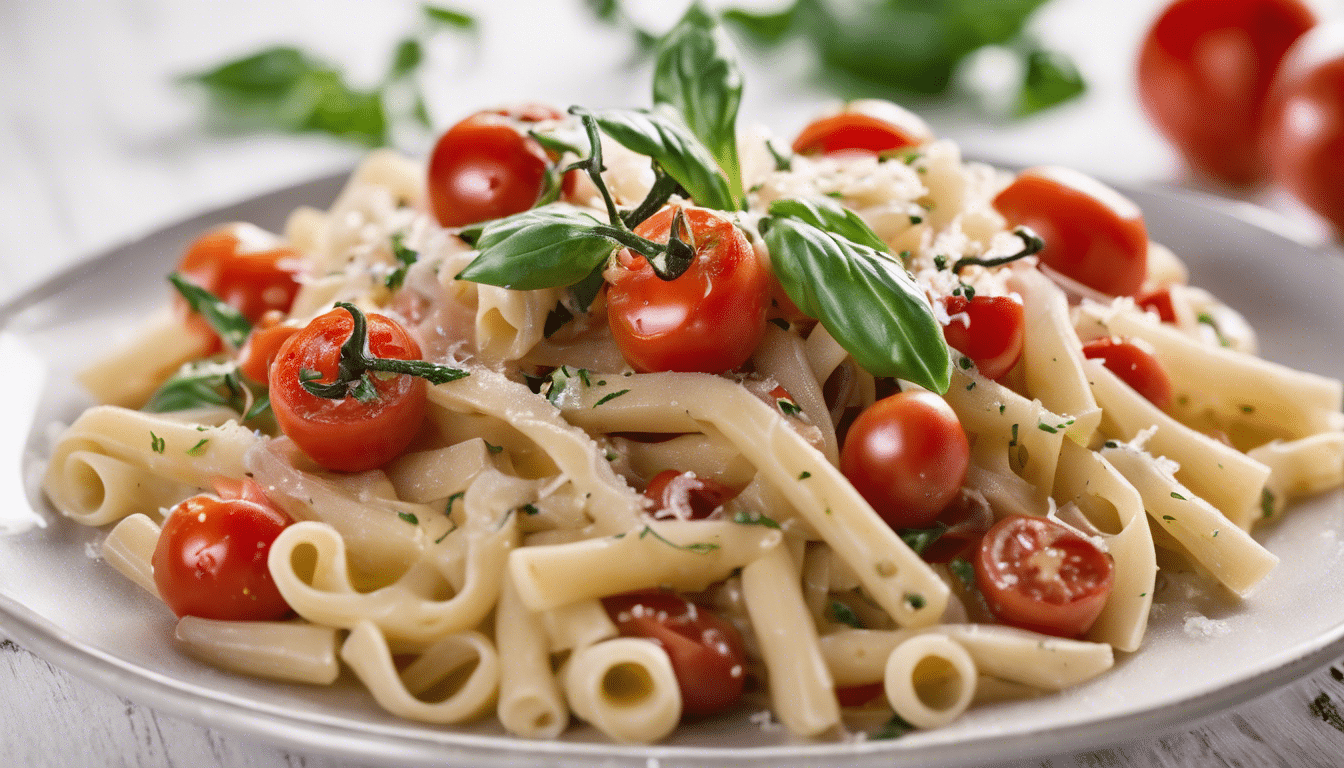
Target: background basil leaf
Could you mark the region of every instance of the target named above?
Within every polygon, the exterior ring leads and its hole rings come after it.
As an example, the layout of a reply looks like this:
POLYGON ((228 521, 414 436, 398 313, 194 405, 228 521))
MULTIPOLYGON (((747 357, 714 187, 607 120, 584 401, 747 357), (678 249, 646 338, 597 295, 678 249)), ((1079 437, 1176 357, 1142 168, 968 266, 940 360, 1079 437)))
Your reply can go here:
POLYGON ((1024 79, 1018 97, 1016 112, 1017 116, 1026 116, 1051 107, 1079 96, 1085 89, 1085 83, 1071 59, 1061 53, 1042 49, 1034 49, 1026 54, 1024 79))
POLYGON ((674 112, 665 106, 651 110, 604 110, 593 114, 602 131, 632 151, 650 157, 681 185, 698 205, 719 210, 732 210, 737 207, 727 182, 710 153, 674 112))
POLYGON ((620 246, 617 242, 593 230, 600 224, 595 218, 570 206, 553 205, 532 210, 492 222, 485 227, 477 243, 480 253, 457 277, 461 279, 518 290, 528 290, 572 285, 584 279, 620 246))
POLYGON ((877 376, 892 376, 905 379, 942 394, 950 384, 950 358, 941 330, 922 291, 898 261, 874 250, 797 219, 782 217, 769 220, 764 236, 776 275, 789 296, 802 311, 817 319, 864 369, 877 376))
POLYGON ((889 253, 889 248, 881 239, 855 212, 831 198, 801 199, 786 198, 773 201, 769 208, 771 215, 792 217, 828 232, 839 235, 855 243, 866 246, 882 253, 889 253))
POLYGON ((744 198, 735 127, 743 86, 743 80, 733 45, 713 18, 694 2, 681 20, 664 39, 658 50, 653 83, 653 99, 656 104, 670 104, 678 110, 692 131, 708 148, 726 177, 735 200, 740 201, 744 198))

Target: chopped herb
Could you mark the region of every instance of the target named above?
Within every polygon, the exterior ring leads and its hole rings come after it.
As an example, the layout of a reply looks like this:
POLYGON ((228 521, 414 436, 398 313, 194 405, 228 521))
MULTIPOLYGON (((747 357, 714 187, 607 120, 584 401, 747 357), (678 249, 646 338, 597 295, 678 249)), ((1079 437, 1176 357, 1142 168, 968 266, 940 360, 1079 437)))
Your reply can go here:
POLYGON ((1146 597, 1148 593, 1146 592, 1144 592, 1139 594, 1139 597, 1144 598, 1142 597, 1146 597))
POLYGON ((631 391, 630 389, 623 389, 607 394, 594 403, 593 408, 595 408, 604 404, 631 391))
POLYGON ((971 588, 975 582, 974 567, 970 562, 963 558, 955 558, 948 565, 949 570, 960 580, 963 586, 967 589, 971 588))
POLYGON ((911 225, 915 225, 919 224, 923 222, 923 217, 915 215, 910 215, 909 218, 911 225))
POLYGON ((1057 433, 1058 429, 1049 425, 1042 423, 1038 423, 1038 429, 1053 434, 1057 433))
POLYGON ((1182 500, 1188 500, 1184 496, 1177 492, 1174 491, 1170 493, 1171 498, 1182 500))
POLYGON ((165 450, 165 442, 164 438, 158 436, 152 431, 150 432, 151 438, 151 450, 156 453, 162 454, 165 450))
POLYGON ((199 456, 203 454, 205 450, 205 446, 209 443, 209 438, 204 438, 186 451, 187 454, 193 456, 199 456))
POLYGON ((977 384, 975 381, 971 381, 965 388, 968 392, 975 388, 977 384))
POLYGON ((1275 495, 1267 488, 1262 488, 1260 503, 1262 514, 1264 518, 1269 518, 1273 516, 1274 512, 1275 495))
POLYGON ((1006 405, 1004 404, 999 404, 998 409, 1000 416, 1004 413, 1006 409, 1006 405))
POLYGON ((1252 414, 1255 410, 1254 406, 1250 405, 1243 405, 1239 407, 1241 411, 1246 414, 1252 414))
POLYGON ((783 318, 776 317, 769 320, 769 322, 786 331, 790 330, 791 324, 783 318))
POLYGON ((681 545, 671 541, 662 536, 650 526, 645 525, 638 538, 642 539, 649 535, 651 535, 658 540, 674 548, 692 552, 698 554, 706 554, 720 548, 718 544, 703 542, 699 542, 686 545, 681 545))
POLYGON ((584 368, 579 368, 577 371, 580 379, 585 387, 590 387, 592 386, 588 370, 584 368))
POLYGON ((608 450, 605 454, 606 460, 610 462, 618 460, 620 457, 616 452, 608 450))
POLYGON ((1114 449, 1119 448, 1119 442, 1112 440, 1108 440, 1104 442, 1104 447, 1110 449, 1114 449))
POLYGON ((924 608, 927 604, 925 599, 922 595, 915 593, 907 593, 904 597, 906 603, 910 605, 913 609, 918 610, 924 608))
POLYGON ((445 515, 451 517, 455 502, 459 499, 463 499, 465 495, 465 491, 459 491, 448 497, 445 510, 445 515))
POLYGON ((948 263, 948 256, 939 254, 941 255, 935 255, 934 262, 936 269, 941 270, 946 270, 948 263))
POLYGON ((401 287, 404 281, 408 268, 415 263, 419 256, 418 252, 405 246, 403 233, 398 232, 391 236, 391 251, 398 264, 396 268, 386 276, 385 283, 387 288, 395 290, 401 287))
POLYGON ((412 525, 418 525, 418 518, 415 514, 407 512, 398 512, 397 514, 400 519, 412 525))
POLYGON ((1170 515, 1163 515, 1162 518, 1165 521, 1174 521, 1177 519, 1176 518, 1170 515))
POLYGON ((492 454, 497 454, 501 453, 505 448, 501 445, 495 445, 483 440, 484 443, 488 451, 492 454))
POLYGON ((1210 326, 1214 332, 1219 342, 1220 346, 1226 347, 1230 347, 1230 341, 1225 337, 1216 321, 1210 313, 1200 313, 1197 317, 1197 322, 1210 326))
POLYGON ((801 481, 809 478, 812 476, 810 472, 804 471, 799 474, 798 479, 801 481))
POLYGON ((792 400, 785 398, 777 398, 776 403, 779 408, 785 415, 792 416, 796 416, 802 413, 802 409, 792 400))
POLYGON ((1219 529, 1215 529, 1212 534, 1212 538, 1216 538, 1217 537, 1219 533, 1219 529))
POLYGON ((906 545, 917 554, 922 554, 949 529, 945 523, 938 522, 936 526, 922 529, 912 528, 903 529, 897 532, 899 536, 906 545))
POLYGON ((524 505, 520 508, 523 513, 529 516, 539 515, 540 509, 533 504, 529 503, 524 505))
POLYGON ((769 528, 780 529, 781 527, 778 522, 771 518, 762 514, 753 513, 743 510, 738 510, 733 518, 733 522, 744 525, 760 525, 769 528))
POLYGON ((832 511, 830 507, 826 507, 824 511, 826 515, 831 515, 832 511))
POLYGON ((1011 425, 1011 439, 1008 447, 1015 447, 1018 443, 1019 424, 1015 423, 1011 425))
POLYGON ((967 370, 971 368, 973 364, 972 360, 968 357, 964 356, 961 356, 958 361, 959 366, 964 370, 967 370))
POLYGON ((835 621, 849 626, 855 629, 864 629, 864 626, 851 607, 840 601, 831 599, 829 607, 829 615, 835 621))
POLYGON ((899 738, 915 730, 915 727, 898 715, 893 714, 892 718, 878 730, 867 737, 871 740, 887 740, 899 738))

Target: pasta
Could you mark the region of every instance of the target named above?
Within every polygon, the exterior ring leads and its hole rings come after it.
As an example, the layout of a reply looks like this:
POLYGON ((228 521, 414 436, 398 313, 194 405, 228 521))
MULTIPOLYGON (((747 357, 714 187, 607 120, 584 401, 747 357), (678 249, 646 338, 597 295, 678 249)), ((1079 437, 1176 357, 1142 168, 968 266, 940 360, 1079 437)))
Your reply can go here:
POLYGON ((383 149, 368 156, 330 208, 293 212, 283 236, 235 236, 236 258, 271 253, 279 290, 260 291, 263 314, 226 306, 209 285, 174 283, 199 318, 162 311, 82 378, 99 402, 67 427, 53 448, 43 488, 55 508, 85 526, 112 526, 100 551, 110 565, 180 614, 176 640, 190 655, 234 672, 327 686, 347 668, 382 709, 410 720, 449 726, 493 713, 512 735, 554 739, 579 720, 619 743, 660 741, 690 717, 761 701, 793 735, 830 740, 856 728, 855 708, 884 712, 906 727, 940 728, 977 704, 1080 686, 1142 648, 1160 561, 1177 555, 1208 576, 1208 588, 1249 595, 1279 561, 1251 535, 1257 522, 1291 512, 1288 501, 1344 485, 1344 422, 1341 383, 1255 358, 1253 333, 1233 310, 1189 285, 1179 257, 1141 237, 1132 282, 1169 293, 1181 310, 1173 323, 1143 310, 1140 290, 1106 290, 1113 275, 1071 272, 1009 208, 1021 178, 1045 178, 1098 198, 1110 215, 1141 223, 1138 209, 1098 183, 1056 170, 1015 176, 963 160, 954 144, 917 133, 889 151, 786 157, 760 136, 732 136, 733 162, 724 166, 678 116, 659 110, 560 113, 534 106, 472 117, 535 147, 547 183, 524 208, 465 222, 418 162, 383 149), (188 562, 220 607, 188 610, 173 572, 188 562), (222 526, 209 564, 182 548, 181 537, 222 526), (1110 360, 1118 349, 1164 375, 1144 381, 1110 360), (648 137, 673 135, 693 149, 679 155, 648 137), (282 611, 261 615, 262 592, 276 596, 282 611), (928 439, 943 424, 957 439, 928 439))

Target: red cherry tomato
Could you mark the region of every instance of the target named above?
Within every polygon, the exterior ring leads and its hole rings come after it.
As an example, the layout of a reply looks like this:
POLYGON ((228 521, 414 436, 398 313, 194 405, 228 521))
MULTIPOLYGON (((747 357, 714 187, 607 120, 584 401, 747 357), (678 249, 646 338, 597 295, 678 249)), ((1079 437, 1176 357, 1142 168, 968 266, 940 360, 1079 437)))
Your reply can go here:
POLYGON ((866 705, 884 694, 885 690, 883 681, 851 686, 839 686, 834 689, 837 699, 841 707, 858 707, 866 705))
POLYGON ((690 519, 706 519, 718 508, 736 496, 738 492, 730 486, 711 479, 701 478, 669 468, 655 475, 644 492, 645 496, 654 502, 654 511, 669 509, 690 509, 690 519))
POLYGON ((457 227, 510 215, 531 209, 545 190, 551 160, 541 145, 518 128, 510 117, 494 112, 482 112, 471 116, 452 127, 440 137, 430 157, 427 176, 427 189, 430 206, 437 220, 445 227, 457 227))
POLYGON ((174 507, 163 527, 152 558, 154 579, 161 597, 178 616, 190 615, 210 619, 236 621, 281 619, 291 611, 273 582, 267 566, 270 546, 282 530, 291 523, 290 518, 269 504, 256 500, 258 489, 246 498, 220 499, 205 495, 191 497, 174 507))
POLYGON ((916 115, 892 103, 879 100, 861 100, 851 103, 840 113, 820 118, 807 125, 795 140, 792 149, 799 154, 810 155, 849 152, 880 154, 922 144, 932 139, 932 132, 924 121, 916 115))
POLYGON ((1340 232, 1344 232, 1344 25, 1330 24, 1309 33, 1290 54, 1277 82, 1266 126, 1266 143, 1273 179, 1307 206, 1326 219, 1340 232))
POLYGON ((844 475, 893 529, 927 527, 958 493, 965 477, 969 463, 969 443, 956 415, 942 398, 930 392, 912 391, 899 393, 878 401, 860 414, 846 435, 840 458, 840 467, 844 475))
MULTIPOLYGON (((608 273, 607 307, 610 329, 625 359, 640 372, 673 371, 720 373, 740 366, 751 355, 764 333, 766 312, 769 304, 770 278, 749 244, 733 223, 713 211, 687 207, 683 209, 691 238, 682 238, 695 244, 695 260, 687 271, 673 281, 660 280, 643 256, 624 250, 608 273)), ((656 242, 667 243, 675 209, 669 206, 640 224, 634 232, 656 242)))
POLYGON ((268 382, 270 367, 282 344, 299 329, 298 325, 282 323, 280 313, 268 314, 252 329, 238 355, 239 370, 247 377, 253 381, 264 384, 268 382))
POLYGON ((994 207, 1012 224, 1029 226, 1044 240, 1045 246, 1039 255, 1042 263, 1069 278, 1106 294, 1132 296, 1140 290, 1146 277, 1148 238, 1141 211, 1136 205, 1110 188, 1083 174, 1066 168, 1043 166, 1025 170, 993 200, 994 207))
POLYGON ((681 691, 683 713, 689 715, 707 715, 722 711, 737 702, 741 695, 745 678, 746 655, 742 638, 734 626, 708 609, 698 606, 670 593, 621 594, 603 599, 603 605, 623 636, 647 638, 657 643, 667 652, 681 691))
POLYGON ((1136 303, 1140 308, 1157 313, 1162 322, 1169 323, 1176 323, 1175 307, 1172 300, 1170 286, 1165 286, 1143 293, 1135 298, 1136 303))
POLYGON ((1083 345, 1084 356, 1091 359, 1100 359, 1105 366, 1132 388, 1159 408, 1165 411, 1170 407, 1173 393, 1171 381, 1162 363, 1147 351, 1129 340, 1108 337, 1093 340, 1083 345))
POLYGON ((965 314, 969 320, 969 325, 960 318, 955 318, 942 329, 947 343, 972 360, 981 374, 993 380, 998 380, 1016 365, 1023 351, 1025 336, 1025 315, 1022 303, 1006 296, 987 296, 977 295, 968 301, 964 296, 948 296, 943 300, 949 316, 965 314))
POLYGON ((1112 559, 1088 540, 1060 524, 1041 517, 1011 516, 996 523, 984 537, 974 563, 977 584, 992 612, 1005 623, 1043 633, 1066 637, 1079 637, 1090 628, 1103 608, 1112 587, 1114 571, 1112 559))
MULTIPOLYGON (((288 312, 299 287, 300 254, 292 248, 284 245, 275 236, 249 224, 231 224, 205 233, 190 245, 176 269, 187 281, 207 290, 242 313, 249 321, 256 323, 268 311, 288 312)), ((212 352, 221 346, 218 337, 201 316, 191 310, 179 295, 175 300, 177 311, 184 317, 190 330, 215 339, 212 352)))
POLYGON ((1313 14, 1301 0, 1178 0, 1168 6, 1145 37, 1138 63, 1138 84, 1141 101, 1151 120, 1196 171, 1233 185, 1248 185, 1264 180, 1267 169, 1265 155, 1259 141, 1264 105, 1276 70, 1292 43, 1317 22, 1313 14))
MULTIPOLYGON (((352 472, 378 468, 402 452, 420 429, 428 403, 423 379, 404 374, 368 373, 377 396, 364 403, 351 395, 337 400, 309 393, 300 382, 304 371, 321 373, 318 384, 336 381, 341 346, 349 339, 354 325, 350 314, 342 308, 321 315, 283 343, 272 365, 269 378, 271 406, 281 430, 307 455, 327 469, 352 472)), ((419 345, 398 323, 379 314, 367 315, 368 351, 374 357, 417 361, 421 356, 419 345)))

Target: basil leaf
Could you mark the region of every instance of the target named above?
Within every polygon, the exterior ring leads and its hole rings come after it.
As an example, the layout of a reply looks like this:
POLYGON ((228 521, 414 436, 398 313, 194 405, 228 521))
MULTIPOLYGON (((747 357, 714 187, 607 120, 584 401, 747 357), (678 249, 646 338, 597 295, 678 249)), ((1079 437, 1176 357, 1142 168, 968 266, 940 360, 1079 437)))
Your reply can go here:
POLYGON ((245 57, 228 62, 212 70, 187 77, 187 81, 195 81, 213 90, 252 94, 272 94, 290 88, 305 74, 319 66, 297 48, 285 46, 266 49, 245 57))
POLYGON ((518 290, 528 290, 572 285, 586 278, 620 246, 617 242, 593 230, 601 223, 591 216, 567 205, 550 205, 507 217, 486 225, 477 243, 480 253, 457 277, 461 279, 518 290))
POLYGON ((1082 94, 1086 86, 1073 61, 1063 53, 1041 49, 1030 50, 1026 56, 1024 80, 1017 100, 1016 115, 1023 116, 1033 114, 1074 98, 1082 94))
MULTIPOLYGON (((208 406, 223 406, 231 408, 241 413, 246 405, 247 397, 245 386, 238 372, 237 364, 233 362, 198 361, 185 365, 153 394, 142 410, 154 413, 173 412, 208 406)), ((262 409, 254 405, 247 418, 262 409)))
POLYGON ((794 24, 797 7, 796 3, 774 13, 759 13, 736 8, 725 10, 722 15, 724 21, 734 25, 762 45, 780 43, 790 31, 794 24))
POLYGON ((422 11, 427 19, 433 22, 461 29, 472 29, 476 27, 477 21, 473 16, 461 11, 440 6, 426 4, 422 6, 422 11))
POLYGON ((908 380, 939 393, 945 393, 950 383, 950 357, 941 329, 924 294, 901 264, 891 257, 797 219, 783 217, 763 221, 764 237, 777 276, 791 300, 805 313, 816 318, 864 369, 876 376, 893 376, 908 380))
POLYGON ((897 532, 899 536, 907 546, 917 554, 921 555, 948 530, 949 526, 939 521, 935 527, 919 529, 915 528, 903 529, 897 532))
POLYGON ((593 114, 602 131, 630 150, 649 157, 680 184, 697 204, 709 208, 732 211, 736 206, 729 185, 710 153, 675 113, 665 107, 648 110, 605 110, 593 114))
POLYGON ((769 209, 772 215, 790 217, 883 253, 890 253, 889 248, 855 212, 831 198, 810 199, 780 199, 772 202, 769 209))
POLYGON ((399 42, 394 52, 391 65, 387 76, 389 80, 405 77, 419 68, 424 59, 422 43, 417 38, 407 38, 399 42))
POLYGON ((419 256, 418 252, 404 245, 404 233, 397 232, 392 235, 390 245, 392 253, 398 264, 385 278, 385 286, 396 291, 403 284, 407 271, 417 260, 419 256))
POLYGON ((188 281, 175 271, 168 278, 193 311, 200 313, 215 332, 233 349, 240 349, 251 330, 251 324, 237 309, 221 300, 208 291, 188 281))
POLYGON ((681 20, 664 39, 658 50, 653 83, 654 104, 670 104, 678 110, 688 126, 709 150, 726 176, 734 199, 739 202, 744 198, 735 127, 743 86, 743 79, 732 43, 714 19, 694 2, 681 20))

